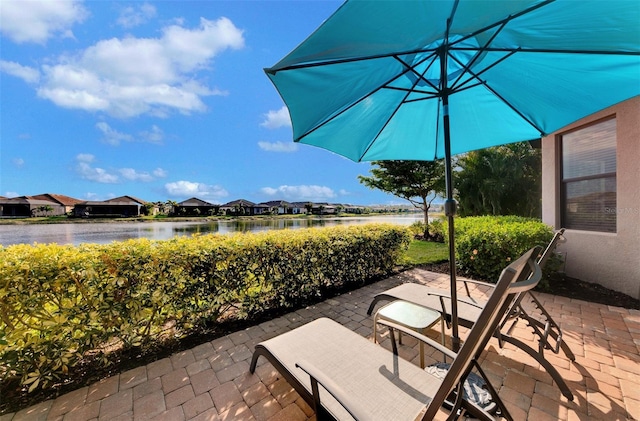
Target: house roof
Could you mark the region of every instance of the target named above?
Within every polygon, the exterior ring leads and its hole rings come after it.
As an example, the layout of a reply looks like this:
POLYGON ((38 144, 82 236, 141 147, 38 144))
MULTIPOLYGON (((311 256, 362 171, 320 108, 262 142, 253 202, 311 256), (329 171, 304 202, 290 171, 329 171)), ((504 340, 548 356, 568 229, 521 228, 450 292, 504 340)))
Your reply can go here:
POLYGON ((227 203, 221 206, 226 207, 232 207, 236 206, 247 207, 252 207, 256 205, 255 203, 244 199, 239 199, 227 203))
POLYGON ((47 200, 66 206, 72 206, 78 203, 84 202, 82 200, 67 196, 58 194, 45 193, 41 194, 32 196, 30 196, 36 199, 47 200))
POLYGON ((304 208, 309 204, 313 204, 313 202, 308 201, 302 202, 298 201, 300 202, 291 202, 291 204, 293 207, 304 208))
POLYGON ((292 205, 291 203, 283 200, 277 200, 273 201, 269 201, 260 203, 260 205, 265 205, 271 207, 291 207, 292 205))
POLYGON ((39 205, 48 205, 61 206, 61 204, 50 200, 41 199, 35 198, 31 196, 19 196, 21 197, 5 198, 1 199, 1 202, 7 204, 18 204, 39 205))
POLYGON ((178 205, 183 206, 213 206, 215 205, 211 203, 200 199, 195 197, 191 198, 178 203, 178 205))
POLYGON ((140 204, 131 200, 125 201, 115 201, 112 200, 108 201, 84 201, 79 203, 79 205, 88 206, 139 206, 140 204))
POLYGON ((111 202, 109 203, 116 202, 120 203, 123 202, 135 202, 142 205, 146 204, 148 202, 141 199, 132 196, 126 195, 106 200, 103 202, 111 202))

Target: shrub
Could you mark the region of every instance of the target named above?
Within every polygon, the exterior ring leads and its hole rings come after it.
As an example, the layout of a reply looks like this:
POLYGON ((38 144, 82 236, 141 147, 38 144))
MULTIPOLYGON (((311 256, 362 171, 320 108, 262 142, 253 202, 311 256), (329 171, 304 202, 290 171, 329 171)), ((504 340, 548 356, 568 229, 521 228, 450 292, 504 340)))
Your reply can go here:
POLYGON ((447 233, 445 223, 443 219, 434 219, 430 224, 429 228, 432 239, 437 242, 445 242, 445 234, 447 233))
POLYGON ((511 261, 516 259, 530 248, 539 245, 545 247, 554 235, 552 229, 538 220, 529 218, 513 216, 483 216, 475 217, 457 218, 455 222, 455 247, 457 267, 466 274, 477 279, 495 282, 498 278, 501 272, 511 261))
POLYGON ((429 223, 429 238, 427 239, 424 238, 425 228, 425 223, 422 221, 417 221, 410 225, 409 229, 411 233, 415 239, 422 239, 437 242, 444 242, 444 226, 442 220, 438 219, 429 223))
POLYGON ((211 235, 179 237, 164 241, 133 240, 105 245, 60 246, 55 244, 0 247, 0 357, 3 362, 0 372, 0 380, 18 375, 30 391, 47 387, 64 378, 75 365, 89 354, 98 356, 105 365, 109 365, 109 349, 143 347, 163 337, 184 335, 192 329, 218 322, 229 315, 231 308, 235 317, 248 317, 277 308, 295 306, 321 296, 330 290, 351 284, 358 285, 373 277, 389 273, 410 241, 407 230, 399 226, 376 224, 372 225, 276 231, 255 234, 211 235))
POLYGON ((414 221, 408 228, 414 238, 420 237, 424 235, 425 229, 425 223, 422 221, 414 221))

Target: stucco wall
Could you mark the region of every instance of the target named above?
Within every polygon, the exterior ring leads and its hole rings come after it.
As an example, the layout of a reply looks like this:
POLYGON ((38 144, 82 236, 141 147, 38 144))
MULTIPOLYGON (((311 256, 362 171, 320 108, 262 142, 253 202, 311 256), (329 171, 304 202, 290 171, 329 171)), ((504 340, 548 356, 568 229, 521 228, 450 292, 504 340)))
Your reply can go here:
POLYGON ((617 131, 617 233, 604 233, 576 230, 567 230, 565 234, 567 242, 559 246, 558 250, 566 254, 566 263, 565 268, 567 275, 589 282, 597 283, 640 299, 640 96, 592 115, 542 139, 542 217, 544 222, 560 229, 560 155, 556 139, 560 133, 615 114, 617 131))

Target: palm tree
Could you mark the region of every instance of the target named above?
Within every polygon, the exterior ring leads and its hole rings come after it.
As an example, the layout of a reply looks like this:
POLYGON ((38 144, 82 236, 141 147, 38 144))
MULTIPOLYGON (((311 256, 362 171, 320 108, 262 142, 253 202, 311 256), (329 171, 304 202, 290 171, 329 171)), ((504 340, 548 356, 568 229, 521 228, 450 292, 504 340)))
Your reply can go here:
POLYGON ((178 204, 176 201, 172 200, 167 200, 166 202, 166 206, 169 208, 168 215, 174 215, 178 206, 178 204))

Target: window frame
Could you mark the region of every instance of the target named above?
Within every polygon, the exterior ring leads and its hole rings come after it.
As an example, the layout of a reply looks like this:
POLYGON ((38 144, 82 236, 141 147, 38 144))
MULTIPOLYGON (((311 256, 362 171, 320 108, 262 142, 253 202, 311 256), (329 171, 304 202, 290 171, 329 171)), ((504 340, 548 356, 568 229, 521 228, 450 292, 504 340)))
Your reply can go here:
POLYGON ((558 178, 559 190, 559 215, 561 226, 570 229, 601 233, 617 233, 617 229, 618 225, 616 208, 618 199, 617 194, 618 188, 617 184, 618 164, 618 135, 617 131, 618 123, 616 115, 612 114, 586 123, 563 132, 557 135, 558 155, 558 164, 559 174, 558 178), (614 140, 615 154, 615 171, 569 178, 565 178, 564 163, 565 159, 564 136, 607 122, 612 120, 615 122, 614 140), (601 211, 609 215, 613 218, 613 230, 600 221, 597 225, 591 226, 580 225, 579 227, 573 226, 569 221, 567 199, 567 188, 572 183, 593 180, 610 180, 613 179, 615 184, 615 199, 616 205, 612 208, 605 208, 601 211))

